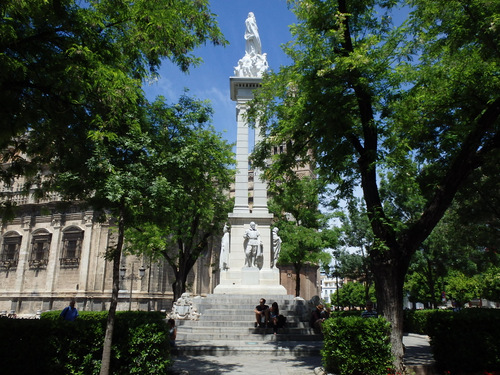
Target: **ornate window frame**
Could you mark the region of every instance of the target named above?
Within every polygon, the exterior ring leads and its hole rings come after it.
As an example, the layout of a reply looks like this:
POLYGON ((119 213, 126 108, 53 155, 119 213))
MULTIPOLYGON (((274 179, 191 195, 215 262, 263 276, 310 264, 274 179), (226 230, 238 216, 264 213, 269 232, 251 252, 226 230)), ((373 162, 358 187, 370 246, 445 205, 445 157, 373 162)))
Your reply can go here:
POLYGON ((2 242, 0 256, 0 266, 7 268, 16 267, 18 263, 19 255, 22 239, 22 235, 15 231, 11 231, 2 236, 2 242))
POLYGON ((41 230, 33 233, 32 237, 30 254, 29 263, 30 268, 45 268, 48 263, 52 234, 45 230, 41 230))
POLYGON ((61 266, 70 267, 77 267, 79 266, 82 247, 84 235, 84 230, 75 226, 73 226, 68 228, 63 231, 62 247, 62 251, 60 261, 61 266))

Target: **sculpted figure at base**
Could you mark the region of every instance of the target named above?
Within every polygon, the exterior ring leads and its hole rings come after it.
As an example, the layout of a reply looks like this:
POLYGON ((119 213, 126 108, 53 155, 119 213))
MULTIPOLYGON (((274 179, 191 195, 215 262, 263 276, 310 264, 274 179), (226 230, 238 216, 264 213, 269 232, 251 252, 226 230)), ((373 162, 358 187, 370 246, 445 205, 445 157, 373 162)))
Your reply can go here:
POLYGON ((229 228, 226 223, 224 226, 223 232, 223 236, 221 240, 221 249, 219 262, 219 266, 220 270, 225 270, 229 269, 228 262, 229 264, 229 245, 229 228))
POLYGON ((281 245, 282 241, 278 234, 279 228, 275 227, 272 232, 272 242, 273 246, 272 248, 273 250, 271 264, 271 268, 277 267, 276 266, 279 256, 281 249, 281 245))
POLYGON ((253 222, 250 223, 250 228, 245 231, 244 237, 246 245, 245 248, 245 267, 257 267, 257 259, 263 256, 263 253, 260 235, 259 231, 256 228, 256 224, 253 222))

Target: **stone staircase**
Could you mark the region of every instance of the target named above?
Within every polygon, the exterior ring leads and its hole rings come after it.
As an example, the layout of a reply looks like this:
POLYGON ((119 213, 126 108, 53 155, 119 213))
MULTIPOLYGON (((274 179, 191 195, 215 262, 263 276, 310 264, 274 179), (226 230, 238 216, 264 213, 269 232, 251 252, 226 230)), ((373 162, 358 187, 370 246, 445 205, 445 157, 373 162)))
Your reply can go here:
POLYGON ((254 310, 261 296, 245 295, 209 295, 205 297, 197 297, 193 299, 193 305, 200 315, 198 320, 176 320, 177 327, 177 350, 180 355, 226 355, 242 353, 292 354, 296 356, 309 355, 318 355, 322 347, 322 335, 314 332, 309 326, 309 312, 310 308, 305 300, 288 295, 272 296, 265 296, 267 305, 277 302, 280 309, 280 313, 288 319, 285 327, 278 330, 278 334, 274 336, 272 328, 254 328, 255 318, 254 310))

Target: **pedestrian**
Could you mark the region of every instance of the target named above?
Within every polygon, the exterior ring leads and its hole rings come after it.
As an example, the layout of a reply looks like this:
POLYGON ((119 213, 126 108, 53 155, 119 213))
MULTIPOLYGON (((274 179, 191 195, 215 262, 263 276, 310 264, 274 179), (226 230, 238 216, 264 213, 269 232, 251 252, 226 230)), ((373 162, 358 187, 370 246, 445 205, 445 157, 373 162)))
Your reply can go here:
POLYGON ((75 301, 76 300, 72 299, 69 304, 69 306, 65 307, 62 311, 60 315, 64 320, 69 321, 75 321, 79 315, 78 312, 77 308, 75 306, 75 301))
POLYGON ((169 334, 169 340, 171 347, 175 347, 175 342, 176 338, 177 328, 175 325, 175 320, 171 318, 169 320, 168 318, 169 334))
POLYGON ((372 317, 376 318, 378 317, 378 313, 373 308, 373 302, 369 300, 366 303, 366 310, 362 312, 361 316, 364 318, 372 318, 372 317))

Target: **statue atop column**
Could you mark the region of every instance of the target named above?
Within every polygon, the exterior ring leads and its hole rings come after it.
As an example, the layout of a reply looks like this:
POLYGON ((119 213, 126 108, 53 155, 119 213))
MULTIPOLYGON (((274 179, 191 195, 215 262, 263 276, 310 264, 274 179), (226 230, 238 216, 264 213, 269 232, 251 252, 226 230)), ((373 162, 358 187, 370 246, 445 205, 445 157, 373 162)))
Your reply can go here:
POLYGON ((250 12, 245 22, 246 27, 244 36, 246 41, 245 50, 245 56, 239 60, 237 68, 236 66, 234 71, 235 77, 253 77, 260 78, 264 72, 268 70, 267 55, 262 53, 262 48, 256 20, 253 12, 250 12))
POLYGON ((250 55, 258 55, 262 54, 261 42, 255 17, 253 13, 254 12, 250 12, 245 22, 246 29, 244 37, 246 41, 245 52, 250 55))

